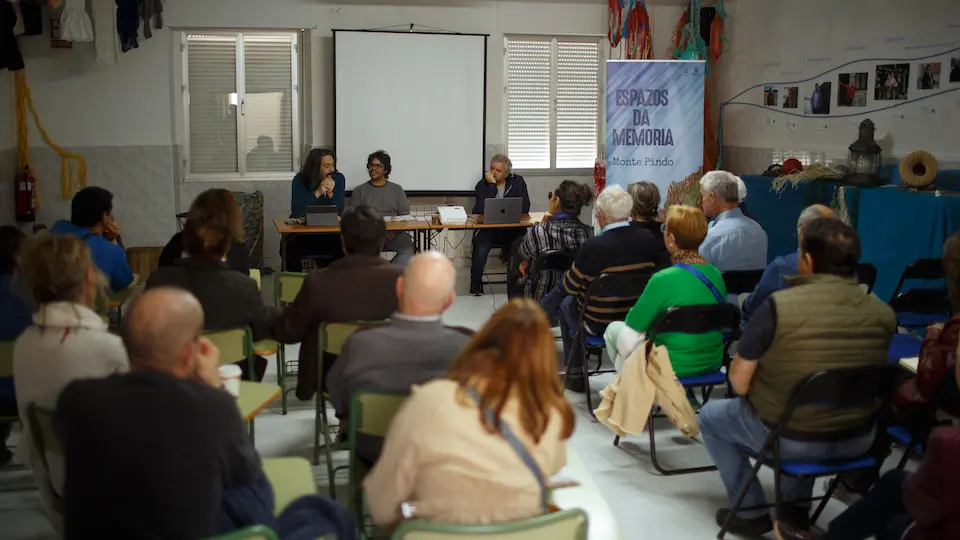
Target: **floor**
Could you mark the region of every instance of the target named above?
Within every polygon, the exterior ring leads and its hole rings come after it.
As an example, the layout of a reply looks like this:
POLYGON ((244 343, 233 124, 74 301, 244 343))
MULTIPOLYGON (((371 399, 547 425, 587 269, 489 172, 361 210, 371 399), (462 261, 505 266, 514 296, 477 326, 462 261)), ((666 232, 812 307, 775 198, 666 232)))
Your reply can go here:
MULTIPOLYGON (((657 474, 649 463, 647 435, 626 438, 617 448, 612 445, 613 435, 605 426, 591 421, 583 396, 567 392, 577 411, 577 427, 569 444, 579 455, 612 509, 623 540, 662 539, 713 539, 718 529, 713 520, 716 509, 726 505, 724 489, 716 472, 668 477, 657 474)), ((56 538, 42 512, 37 492, 31 489, 31 476, 26 470, 12 471, 7 468, 0 471, 0 540, 56 538)), ((310 457, 314 422, 314 405, 291 398, 292 409, 284 417, 278 404, 257 417, 256 444, 264 457, 295 455, 310 457)), ((705 449, 697 443, 686 440, 664 419, 657 427, 658 454, 662 464, 669 466, 691 466, 711 463, 705 449)), ((444 317, 448 324, 479 328, 494 310, 507 300, 503 294, 488 295, 481 297, 459 297, 444 317)), ((831 500, 820 522, 824 523, 843 510, 844 504, 831 500)), ((594 395, 611 379, 609 375, 591 378, 594 395)), ((323 464, 315 470, 322 491, 328 485, 323 464)), ((772 475, 764 468, 763 481, 768 494, 772 492, 772 475)), ((269 382, 275 380, 275 365, 266 371, 269 382)), ((900 455, 895 452, 886 465, 895 464, 900 455)), ((288 349, 288 357, 296 357, 295 345, 288 349)), ((338 485, 346 483, 345 472, 337 478, 338 485)), ((347 462, 342 456, 336 456, 337 464, 347 462)), ((16 445, 16 434, 11 442, 16 445)))

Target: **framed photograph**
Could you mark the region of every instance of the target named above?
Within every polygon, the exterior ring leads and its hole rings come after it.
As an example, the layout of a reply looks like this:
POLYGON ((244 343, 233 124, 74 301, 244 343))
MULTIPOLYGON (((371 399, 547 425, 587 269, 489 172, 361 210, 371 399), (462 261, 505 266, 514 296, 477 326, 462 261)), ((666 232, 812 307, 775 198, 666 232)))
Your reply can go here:
POLYGON ((782 107, 786 109, 794 109, 798 108, 799 94, 799 87, 795 86, 791 87, 785 87, 783 94, 783 100, 782 107))
POLYGON ((919 66, 919 72, 917 78, 917 90, 934 90, 940 88, 941 72, 941 63, 921 63, 919 66))
POLYGON ((876 69, 875 90, 875 95, 874 99, 879 101, 888 100, 904 100, 908 99, 910 64, 886 64, 884 65, 877 65, 876 69))
POLYGON ((815 83, 809 98, 805 98, 804 114, 820 114, 825 115, 830 114, 832 86, 832 83, 828 81, 815 83))
POLYGON ((867 100, 867 88, 869 75, 866 71, 859 73, 841 73, 838 77, 838 82, 837 105, 841 107, 865 107, 867 100))
POLYGON ((763 89, 763 105, 772 107, 776 107, 778 104, 778 90, 776 86, 769 85, 765 85, 763 89))
POLYGON ((950 63, 949 83, 960 83, 960 56, 955 58, 951 58, 950 63))

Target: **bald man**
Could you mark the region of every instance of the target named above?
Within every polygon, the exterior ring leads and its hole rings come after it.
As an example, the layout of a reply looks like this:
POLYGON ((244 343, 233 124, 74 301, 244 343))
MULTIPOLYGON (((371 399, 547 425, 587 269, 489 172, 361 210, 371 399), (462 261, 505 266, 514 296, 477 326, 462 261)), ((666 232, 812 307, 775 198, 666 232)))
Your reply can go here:
MULTIPOLYGON (((753 313, 772 293, 787 288, 787 278, 797 275, 798 252, 793 252, 787 255, 777 257, 766 267, 754 291, 746 298, 741 307, 744 325, 753 313)), ((798 245, 804 228, 807 224, 820 217, 828 217, 835 218, 836 214, 830 207, 819 204, 806 207, 801 213, 798 219, 797 225, 798 245)))
MULTIPOLYGON (((459 354, 472 332, 466 329, 443 326, 441 316, 455 300, 456 271, 450 261, 439 252, 429 251, 413 257, 396 283, 399 310, 391 316, 390 323, 357 332, 348 340, 327 378, 327 386, 330 398, 341 421, 341 434, 346 434, 350 398, 361 389, 391 392, 409 392, 411 386, 446 376, 452 362, 459 354)), ((358 440, 358 454, 371 465, 379 454, 381 441, 378 437, 358 440)))

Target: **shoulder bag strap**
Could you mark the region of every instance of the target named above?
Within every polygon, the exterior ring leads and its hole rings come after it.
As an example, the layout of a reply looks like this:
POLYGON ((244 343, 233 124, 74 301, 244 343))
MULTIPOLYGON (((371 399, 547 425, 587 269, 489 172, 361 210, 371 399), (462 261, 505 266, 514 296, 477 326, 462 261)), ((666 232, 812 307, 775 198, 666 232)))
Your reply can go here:
POLYGON ((674 265, 690 273, 702 282, 712 293, 720 304, 724 303, 726 300, 717 288, 703 273, 689 265, 684 263, 677 263, 674 265))
MULTIPOLYGON (((515 435, 506 423, 501 420, 500 425, 500 432, 502 437, 507 441, 536 479, 541 491, 541 506, 544 514, 549 513, 548 502, 548 490, 545 479, 538 465, 532 456, 522 443, 515 435)), ((468 391, 471 398, 478 407, 480 406, 480 397, 478 392, 473 388, 469 388, 468 391)), ((494 426, 494 414, 492 410, 488 409, 484 409, 483 413, 488 422, 494 426)))

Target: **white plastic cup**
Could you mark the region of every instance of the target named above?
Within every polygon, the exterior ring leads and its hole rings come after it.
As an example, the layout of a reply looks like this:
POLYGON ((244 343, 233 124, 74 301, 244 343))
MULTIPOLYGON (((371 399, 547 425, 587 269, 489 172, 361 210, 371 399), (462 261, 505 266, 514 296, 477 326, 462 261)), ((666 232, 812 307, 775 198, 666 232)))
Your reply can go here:
POLYGON ((218 369, 222 387, 230 394, 236 398, 239 396, 242 371, 240 367, 232 364, 220 366, 218 369))

